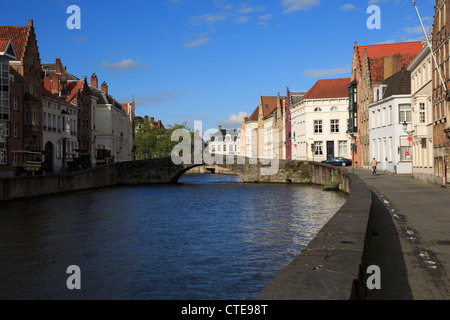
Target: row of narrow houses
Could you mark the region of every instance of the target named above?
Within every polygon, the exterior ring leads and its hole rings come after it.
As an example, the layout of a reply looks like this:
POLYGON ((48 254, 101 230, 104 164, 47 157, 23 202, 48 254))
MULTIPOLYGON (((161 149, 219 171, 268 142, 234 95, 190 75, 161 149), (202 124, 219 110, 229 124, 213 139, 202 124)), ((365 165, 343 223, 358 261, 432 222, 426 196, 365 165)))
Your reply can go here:
POLYGON ((370 168, 370 162, 374 158, 378 161, 378 170, 395 174, 410 175, 418 179, 445 186, 450 184, 450 125, 448 121, 450 94, 450 65, 449 60, 450 8, 445 0, 436 0, 433 32, 423 41, 369 45, 362 46, 354 42, 352 64, 349 78, 318 80, 309 91, 291 91, 288 86, 285 96, 260 96, 260 103, 249 117, 243 117, 242 121, 239 153, 248 157, 291 159, 321 161, 336 157, 349 158, 355 167, 370 168))
POLYGON ((135 107, 134 100, 127 103, 119 103, 109 93, 106 81, 99 88, 97 76, 93 72, 89 84, 86 76, 80 79, 67 71, 60 58, 56 58, 54 62, 41 62, 33 20, 28 20, 28 26, 0 26, 0 79, 1 83, 0 102, 0 177, 14 176, 20 152, 36 152, 43 164, 46 173, 59 172, 67 169, 68 161, 77 153, 86 155, 89 167, 98 164, 99 148, 103 155, 108 154, 109 161, 126 161, 134 159, 134 135, 135 107))

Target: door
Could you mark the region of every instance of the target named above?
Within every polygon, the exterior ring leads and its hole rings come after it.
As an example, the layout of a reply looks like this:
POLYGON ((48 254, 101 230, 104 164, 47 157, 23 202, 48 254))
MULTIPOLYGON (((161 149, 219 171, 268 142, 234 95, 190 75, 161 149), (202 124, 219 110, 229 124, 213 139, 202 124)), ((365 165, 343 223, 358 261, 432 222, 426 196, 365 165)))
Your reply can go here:
POLYGON ((53 145, 51 142, 47 142, 45 146, 45 158, 44 167, 47 173, 49 172, 53 172, 53 145))
POLYGON ((334 151, 335 153, 334 145, 334 141, 327 141, 327 160, 329 160, 335 156, 334 151))

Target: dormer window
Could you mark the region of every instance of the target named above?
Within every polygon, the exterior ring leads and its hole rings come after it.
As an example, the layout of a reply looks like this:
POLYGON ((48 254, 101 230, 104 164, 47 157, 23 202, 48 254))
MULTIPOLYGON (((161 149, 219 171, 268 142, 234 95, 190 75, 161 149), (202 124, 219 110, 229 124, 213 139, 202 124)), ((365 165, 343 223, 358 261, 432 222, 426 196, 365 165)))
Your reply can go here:
POLYGON ((322 108, 318 107, 314 109, 314 112, 321 112, 322 110, 322 108))

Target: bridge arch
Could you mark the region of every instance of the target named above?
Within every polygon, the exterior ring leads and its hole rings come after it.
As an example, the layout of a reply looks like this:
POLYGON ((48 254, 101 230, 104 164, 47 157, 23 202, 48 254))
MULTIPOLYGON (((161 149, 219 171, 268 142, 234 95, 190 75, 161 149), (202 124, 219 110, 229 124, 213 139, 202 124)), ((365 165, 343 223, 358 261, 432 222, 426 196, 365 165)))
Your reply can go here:
MULTIPOLYGON (((173 176, 170 181, 172 183, 177 183, 180 178, 187 172, 192 169, 198 167, 206 166, 210 166, 209 164, 203 163, 202 164, 198 164, 188 165, 181 169, 175 172, 173 176)), ((242 182, 243 181, 243 177, 237 173, 234 169, 226 165, 222 165, 216 164, 213 166, 217 166, 222 168, 227 169, 233 172, 233 174, 241 178, 242 182)))

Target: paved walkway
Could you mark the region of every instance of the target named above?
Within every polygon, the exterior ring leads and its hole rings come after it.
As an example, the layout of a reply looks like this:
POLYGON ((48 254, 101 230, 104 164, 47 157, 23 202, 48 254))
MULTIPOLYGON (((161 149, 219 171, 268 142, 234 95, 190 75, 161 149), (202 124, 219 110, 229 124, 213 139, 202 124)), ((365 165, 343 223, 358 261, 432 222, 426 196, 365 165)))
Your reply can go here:
POLYGON ((381 267, 381 290, 371 290, 368 294, 368 299, 450 300, 450 189, 445 188, 403 176, 380 172, 373 176, 370 170, 349 168, 348 172, 357 174, 368 186, 373 192, 372 221, 371 225, 372 263, 381 267))

